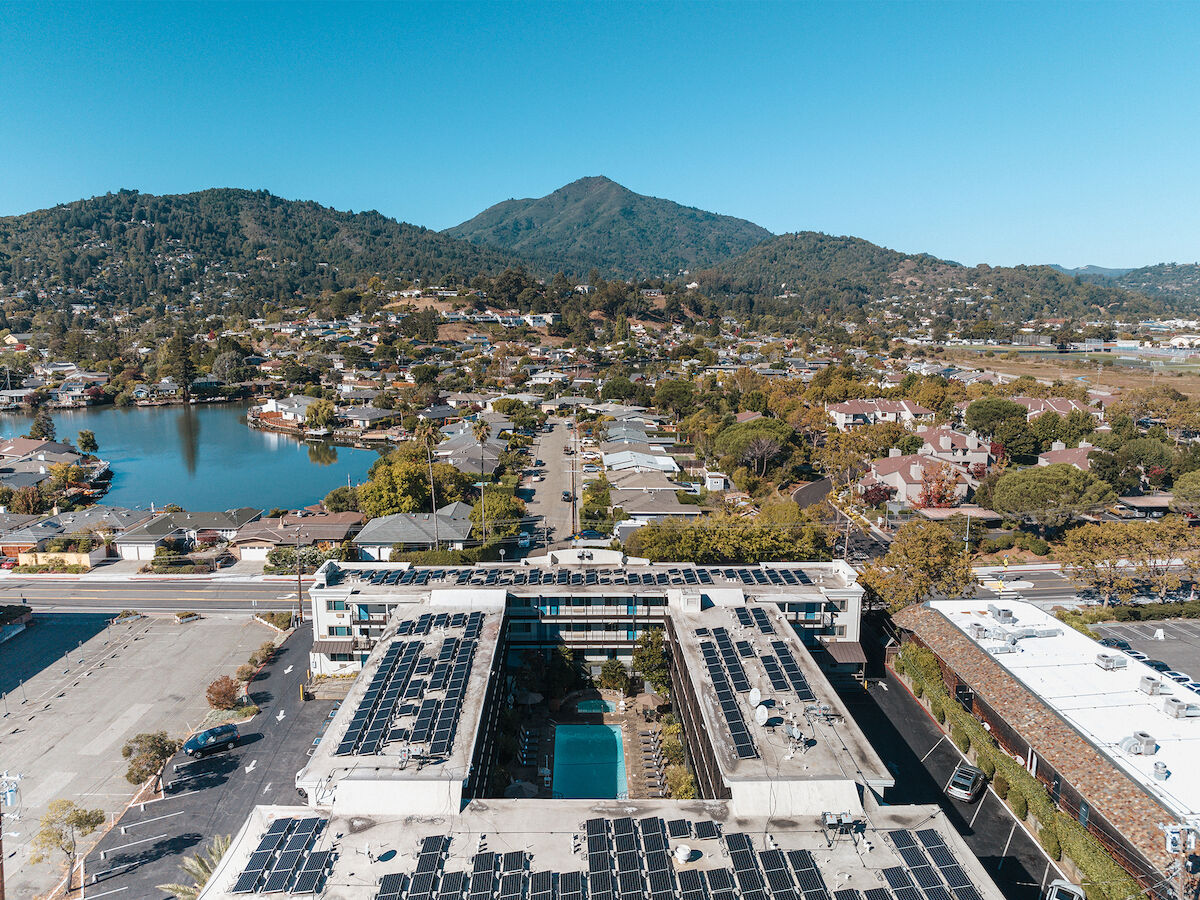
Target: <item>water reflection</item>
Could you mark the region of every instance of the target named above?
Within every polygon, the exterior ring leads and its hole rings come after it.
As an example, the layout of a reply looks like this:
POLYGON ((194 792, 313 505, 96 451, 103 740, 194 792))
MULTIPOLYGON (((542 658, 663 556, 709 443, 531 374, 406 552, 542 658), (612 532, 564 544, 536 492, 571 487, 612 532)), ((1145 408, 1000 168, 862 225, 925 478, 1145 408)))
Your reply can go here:
POLYGON ((177 426, 179 434, 181 455, 188 473, 193 476, 196 471, 200 432, 200 424, 194 408, 190 405, 185 405, 180 408, 181 413, 178 418, 177 426))
POLYGON ((311 462, 318 465, 325 466, 335 464, 338 460, 338 455, 336 445, 326 442, 310 442, 308 445, 308 457, 311 462))

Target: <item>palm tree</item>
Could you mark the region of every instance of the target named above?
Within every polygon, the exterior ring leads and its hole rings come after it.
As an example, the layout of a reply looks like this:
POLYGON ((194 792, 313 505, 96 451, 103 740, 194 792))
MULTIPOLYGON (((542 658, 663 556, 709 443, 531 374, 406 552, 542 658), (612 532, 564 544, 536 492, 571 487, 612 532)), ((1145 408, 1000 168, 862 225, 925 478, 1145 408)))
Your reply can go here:
POLYGON ((434 549, 440 549, 440 540, 437 515, 436 489, 432 464, 432 447, 436 442, 433 426, 428 420, 422 420, 417 426, 414 432, 414 437, 418 444, 424 448, 427 456, 435 541, 434 549))
POLYGON ((203 851, 185 859, 180 867, 194 882, 190 885, 177 883, 158 885, 159 889, 171 893, 178 900, 196 900, 217 867, 221 859, 231 844, 231 835, 214 837, 203 851))
POLYGON ((484 455, 485 443, 491 435, 491 425, 482 419, 478 419, 473 423, 472 430, 473 435, 479 444, 481 468, 480 477, 482 540, 486 542, 487 535, 486 526, 486 499, 484 483, 484 455))

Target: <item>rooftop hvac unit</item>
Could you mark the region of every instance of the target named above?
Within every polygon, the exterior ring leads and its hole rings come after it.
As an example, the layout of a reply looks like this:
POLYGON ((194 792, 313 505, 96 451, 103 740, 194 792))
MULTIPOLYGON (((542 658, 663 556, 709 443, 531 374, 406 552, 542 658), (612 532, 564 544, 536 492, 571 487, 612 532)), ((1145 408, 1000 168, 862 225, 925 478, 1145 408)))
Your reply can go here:
POLYGON ((1190 703, 1185 699, 1177 697, 1167 697, 1164 701, 1163 711, 1169 716, 1173 718, 1178 718, 1195 717, 1200 716, 1200 704, 1190 703))
POLYGON ((1103 670, 1110 671, 1127 668, 1127 658, 1122 654, 1098 653, 1095 662, 1103 670))
POLYGON ((1034 629, 1036 637, 1045 638, 1057 637, 1064 633, 1061 628, 1050 626, 1044 626, 1034 629))
POLYGON ((1006 643, 988 648, 988 651, 994 655, 1016 652, 1016 647, 1012 644, 1006 643))
POLYGON ((1119 747, 1126 752, 1135 755, 1153 755, 1157 749, 1157 743, 1154 737, 1146 732, 1140 731, 1119 741, 1119 747))
POLYGON ((988 637, 990 629, 986 624, 979 622, 972 622, 968 627, 969 636, 974 640, 979 641, 988 637))
POLYGON ((1146 675, 1140 678, 1139 685, 1139 690, 1147 694, 1152 696, 1160 694, 1162 687, 1161 680, 1154 676, 1146 675))
POLYGON ((1153 769, 1153 777, 1157 780, 1165 780, 1170 776, 1170 771, 1165 763, 1161 762, 1155 762, 1153 769))
POLYGON ((1011 609, 997 607, 993 604, 989 604, 987 608, 990 615, 1002 624, 1009 624, 1015 622, 1015 618, 1011 609))

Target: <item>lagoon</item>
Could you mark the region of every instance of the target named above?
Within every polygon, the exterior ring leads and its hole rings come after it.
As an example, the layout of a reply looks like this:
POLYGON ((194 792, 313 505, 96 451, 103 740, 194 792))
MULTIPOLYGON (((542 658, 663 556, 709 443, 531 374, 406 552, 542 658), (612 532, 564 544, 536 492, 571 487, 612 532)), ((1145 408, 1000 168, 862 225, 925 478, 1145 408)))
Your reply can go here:
MULTIPOLYGON (((139 508, 175 503, 189 510, 221 510, 244 506, 269 510, 275 507, 293 509, 317 502, 336 486, 363 482, 378 454, 374 451, 299 440, 294 436, 251 429, 245 424, 246 403, 116 408, 112 406, 51 410, 59 438, 75 444, 79 430, 93 430, 99 445, 98 456, 110 462, 113 473, 111 488, 101 502, 111 505, 139 508)), ((27 414, 0 413, 0 436, 7 438, 26 433, 33 418, 27 414)))

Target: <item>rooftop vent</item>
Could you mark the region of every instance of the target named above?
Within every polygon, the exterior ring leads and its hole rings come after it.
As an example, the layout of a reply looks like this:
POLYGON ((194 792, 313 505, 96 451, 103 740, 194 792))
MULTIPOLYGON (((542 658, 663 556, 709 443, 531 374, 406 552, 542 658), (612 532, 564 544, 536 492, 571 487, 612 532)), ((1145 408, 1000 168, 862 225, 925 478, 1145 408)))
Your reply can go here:
POLYGON ((1164 781, 1169 777, 1170 771, 1165 763, 1161 762, 1155 762, 1153 769, 1153 776, 1155 780, 1164 781))
POLYGON ((1095 662, 1102 670, 1110 671, 1127 668, 1127 658, 1122 654, 1102 653, 1097 654, 1095 662))
POLYGON ((1153 755, 1157 749, 1157 743, 1154 737, 1145 731, 1139 731, 1119 741, 1119 747, 1126 752, 1135 755, 1153 755))
POLYGON ((1164 701, 1163 711, 1170 717, 1175 718, 1183 718, 1200 716, 1200 704, 1188 701, 1179 697, 1167 697, 1164 701))
POLYGON ((1145 675, 1139 679, 1139 690, 1144 693, 1153 696, 1160 694, 1163 686, 1161 680, 1155 676, 1145 675))
POLYGON ((1003 624, 1010 624, 1016 621, 1013 613, 1011 609, 997 607, 993 604, 989 604, 987 608, 989 613, 999 622, 1003 624))

